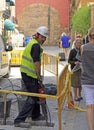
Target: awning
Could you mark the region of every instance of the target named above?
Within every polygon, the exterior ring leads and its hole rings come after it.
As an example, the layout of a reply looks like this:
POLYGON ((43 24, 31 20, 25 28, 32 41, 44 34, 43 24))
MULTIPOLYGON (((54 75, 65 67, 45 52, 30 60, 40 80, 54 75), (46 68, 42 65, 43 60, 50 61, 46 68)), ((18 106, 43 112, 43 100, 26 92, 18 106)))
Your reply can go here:
POLYGON ((15 1, 13 0, 7 0, 5 1, 10 3, 10 6, 15 6, 15 1))
POLYGON ((7 30, 14 30, 15 29, 15 25, 14 24, 11 20, 7 19, 4 21, 4 29, 7 30))

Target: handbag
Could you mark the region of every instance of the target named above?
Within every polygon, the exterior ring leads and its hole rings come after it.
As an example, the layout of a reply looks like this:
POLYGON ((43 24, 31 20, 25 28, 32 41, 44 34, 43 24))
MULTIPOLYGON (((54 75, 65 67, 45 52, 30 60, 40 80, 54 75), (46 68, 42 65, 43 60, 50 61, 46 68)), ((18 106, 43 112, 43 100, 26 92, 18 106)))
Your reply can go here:
POLYGON ((81 62, 80 64, 75 65, 73 69, 70 71, 74 72, 77 71, 82 68, 81 66, 81 62))

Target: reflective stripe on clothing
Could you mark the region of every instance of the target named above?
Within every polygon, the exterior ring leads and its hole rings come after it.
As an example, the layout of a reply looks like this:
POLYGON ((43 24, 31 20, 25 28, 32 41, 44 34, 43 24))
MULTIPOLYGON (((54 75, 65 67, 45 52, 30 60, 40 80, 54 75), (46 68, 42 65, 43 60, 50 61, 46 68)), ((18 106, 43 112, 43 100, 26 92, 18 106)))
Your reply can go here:
MULTIPOLYGON (((35 70, 35 66, 32 55, 31 54, 32 47, 34 44, 38 44, 38 41, 36 39, 32 39, 26 47, 23 53, 22 58, 20 71, 24 73, 33 78, 37 78, 36 79, 38 78, 35 70)), ((40 54, 39 54, 41 58, 41 54, 42 52, 40 51, 40 54)), ((40 45, 40 50, 41 50, 41 47, 40 45)))
POLYGON ((22 58, 30 62, 33 62, 33 60, 23 55, 22 58))
POLYGON ((34 74, 36 74, 35 71, 32 70, 25 66, 21 65, 21 68, 25 69, 30 72, 34 74))

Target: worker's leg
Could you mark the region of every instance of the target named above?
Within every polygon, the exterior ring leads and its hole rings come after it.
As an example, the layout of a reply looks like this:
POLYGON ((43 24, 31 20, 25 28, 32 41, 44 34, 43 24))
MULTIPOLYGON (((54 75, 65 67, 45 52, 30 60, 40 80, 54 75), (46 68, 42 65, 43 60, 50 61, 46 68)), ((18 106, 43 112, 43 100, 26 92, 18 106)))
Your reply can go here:
POLYGON ((26 100, 24 105, 23 106, 21 111, 18 115, 14 121, 14 125, 15 124, 22 122, 26 122, 25 121, 31 111, 33 110, 34 106, 34 102, 31 97, 28 97, 26 100))
MULTIPOLYGON (((24 74, 22 72, 22 78, 26 87, 28 92, 37 93, 38 93, 38 80, 30 77, 28 77, 24 74)), ((35 105, 31 115, 33 116, 31 117, 38 117, 40 114, 40 105, 38 104, 39 98, 37 97, 31 97, 34 99, 35 103, 35 105)))

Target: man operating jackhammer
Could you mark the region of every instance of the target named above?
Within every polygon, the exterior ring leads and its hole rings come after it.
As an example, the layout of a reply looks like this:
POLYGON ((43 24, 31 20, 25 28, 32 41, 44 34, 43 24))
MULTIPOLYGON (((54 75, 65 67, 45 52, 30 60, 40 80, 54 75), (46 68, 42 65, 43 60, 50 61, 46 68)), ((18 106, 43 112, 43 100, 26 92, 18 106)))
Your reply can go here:
MULTIPOLYGON (((39 81, 42 81, 41 70, 41 57, 43 50, 41 46, 45 41, 48 35, 48 28, 44 26, 39 27, 36 31, 35 35, 33 35, 33 37, 30 41, 28 45, 26 47, 23 53, 22 58, 20 69, 22 78, 22 80, 24 83, 28 92, 34 93, 38 93, 38 87, 39 81)), ((16 127, 20 127, 22 124, 23 128, 25 126, 24 124, 26 119, 31 112, 32 120, 35 121, 39 120, 43 120, 45 119, 40 112, 40 104, 37 102, 39 102, 39 98, 38 97, 28 96, 26 100, 24 105, 23 106, 21 111, 18 115, 14 121, 15 128, 16 127)))

